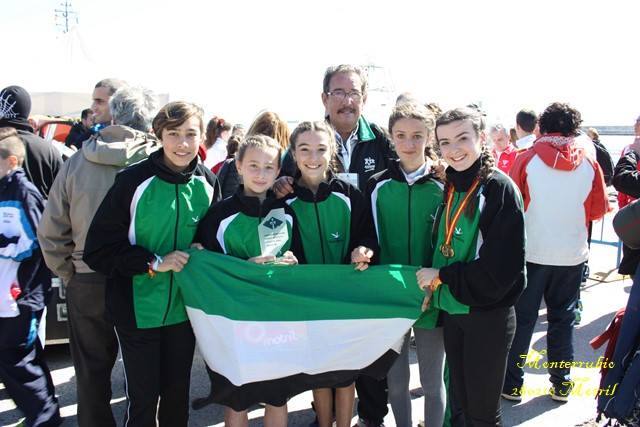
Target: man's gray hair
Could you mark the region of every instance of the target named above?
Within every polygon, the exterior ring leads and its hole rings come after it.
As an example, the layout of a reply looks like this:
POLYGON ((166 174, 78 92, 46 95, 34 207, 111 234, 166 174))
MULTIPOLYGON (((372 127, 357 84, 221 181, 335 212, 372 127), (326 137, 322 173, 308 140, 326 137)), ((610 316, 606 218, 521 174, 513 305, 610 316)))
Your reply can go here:
POLYGON ((346 73, 353 73, 357 74, 360 78, 362 82, 361 91, 363 95, 367 93, 367 89, 368 81, 366 72, 358 66, 349 64, 342 64, 335 66, 331 66, 326 69, 323 81, 323 91, 326 95, 330 90, 330 83, 331 79, 335 74, 346 73))
POLYGON ((124 86, 117 90, 113 96, 109 99, 109 106, 114 124, 127 126, 143 132, 149 132, 151 128, 151 124, 156 112, 156 98, 153 92, 143 87, 136 87, 124 86))
POLYGON ((113 95, 117 90, 127 85, 127 84, 124 80, 112 78, 108 78, 100 81, 95 85, 95 89, 101 87, 106 88, 109 92, 109 96, 113 95))
POLYGON ((500 123, 496 123, 491 126, 489 130, 491 132, 489 133, 496 132, 501 132, 508 136, 509 136, 509 131, 508 129, 504 127, 504 125, 500 123))

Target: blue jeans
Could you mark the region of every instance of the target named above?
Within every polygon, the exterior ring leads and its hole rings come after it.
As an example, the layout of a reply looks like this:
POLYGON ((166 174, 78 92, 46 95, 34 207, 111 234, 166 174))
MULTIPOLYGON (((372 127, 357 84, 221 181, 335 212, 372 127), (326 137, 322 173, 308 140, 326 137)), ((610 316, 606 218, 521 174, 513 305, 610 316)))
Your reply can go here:
MULTIPOLYGON (((541 301, 543 296, 547 307, 548 328, 547 333, 547 356, 548 362, 572 362, 574 354, 573 343, 573 332, 575 320, 574 310, 579 296, 579 289, 584 268, 584 263, 574 266, 555 266, 527 263, 527 286, 516 305, 516 333, 508 357, 507 370, 503 392, 510 393, 522 387, 524 378, 524 365, 537 319, 541 301)), ((556 386, 570 380, 570 367, 548 367, 551 382, 556 386)))

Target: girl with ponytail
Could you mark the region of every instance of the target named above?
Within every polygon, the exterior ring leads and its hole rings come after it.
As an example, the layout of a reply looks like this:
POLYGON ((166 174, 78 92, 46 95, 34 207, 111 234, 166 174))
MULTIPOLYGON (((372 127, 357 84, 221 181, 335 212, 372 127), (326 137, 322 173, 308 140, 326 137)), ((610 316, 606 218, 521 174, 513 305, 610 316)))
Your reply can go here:
POLYGON ((206 149, 206 158, 204 162, 205 166, 210 169, 227 158, 227 143, 231 134, 232 124, 219 117, 215 116, 207 123, 206 136, 204 144, 206 149))
POLYGON ((444 344, 449 367, 453 425, 501 426, 500 396, 504 379, 507 357, 515 331, 515 313, 513 307, 524 287, 524 256, 525 234, 522 199, 519 190, 506 175, 494 167, 494 160, 486 144, 484 119, 477 109, 461 108, 447 111, 436 120, 435 136, 443 158, 447 164, 443 206, 438 215, 434 227, 434 252, 432 268, 423 268, 417 272, 419 286, 433 292, 424 304, 443 310, 444 344))

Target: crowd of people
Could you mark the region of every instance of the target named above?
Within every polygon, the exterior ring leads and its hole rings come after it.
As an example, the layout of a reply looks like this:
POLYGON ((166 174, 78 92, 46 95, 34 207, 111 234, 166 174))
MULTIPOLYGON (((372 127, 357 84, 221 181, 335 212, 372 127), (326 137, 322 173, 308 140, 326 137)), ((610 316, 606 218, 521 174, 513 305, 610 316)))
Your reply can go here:
MULTIPOLYGON (((176 100, 158 109, 152 92, 115 79, 103 79, 93 88, 93 102, 66 142, 79 150, 65 163, 51 144, 34 135, 29 122, 30 96, 22 87, 10 86, 0 91, 0 208, 3 214, 0 295, 0 379, 30 426, 58 426, 62 420, 37 330, 50 295, 51 274, 61 278, 66 288, 70 347, 76 378, 78 422, 79 426, 115 427, 111 406, 111 373, 120 350, 124 367, 127 401, 125 426, 186 426, 189 422, 190 374, 196 341, 172 275, 189 263, 189 249, 210 250, 260 264, 350 264, 361 272, 374 264, 401 264, 419 267, 415 281, 425 292, 422 315, 406 335, 399 355, 385 378, 362 377, 313 391, 316 426, 350 427, 357 392, 358 426, 382 426, 390 404, 397 427, 413 425, 409 387, 409 346, 413 334, 424 398, 424 426, 502 426, 500 399, 521 401, 524 375, 522 357, 527 354, 542 298, 548 307, 548 361, 573 362, 574 314, 589 255, 590 224, 610 211, 603 171, 597 160, 597 134, 581 132, 581 114, 567 103, 553 103, 540 113, 524 109, 516 114, 514 130, 494 122, 488 129, 484 113, 474 105, 443 111, 434 103, 421 103, 407 93, 400 96, 385 127, 367 121, 362 113, 367 97, 367 75, 356 65, 337 65, 325 70, 321 97, 326 117, 321 121, 302 121, 292 132, 278 113, 262 112, 247 130, 216 115, 206 123, 200 106, 176 100), (288 237, 275 253, 265 254, 256 225, 267 213, 278 211, 286 221, 288 237)), ((196 410, 214 402, 225 405, 225 426, 248 426, 247 408, 234 406, 234 397, 216 393, 217 373, 208 369, 212 392, 191 402, 196 410)), ((286 426, 288 396, 272 389, 258 400, 265 404, 265 426, 286 426)), ((549 368, 551 399, 566 402, 573 387, 569 363, 549 368)), ((636 172, 639 142, 624 154, 620 173, 636 172)), ((632 196, 640 194, 635 180, 618 178, 619 187, 632 196)), ((640 257, 625 253, 624 273, 634 274, 640 257)))

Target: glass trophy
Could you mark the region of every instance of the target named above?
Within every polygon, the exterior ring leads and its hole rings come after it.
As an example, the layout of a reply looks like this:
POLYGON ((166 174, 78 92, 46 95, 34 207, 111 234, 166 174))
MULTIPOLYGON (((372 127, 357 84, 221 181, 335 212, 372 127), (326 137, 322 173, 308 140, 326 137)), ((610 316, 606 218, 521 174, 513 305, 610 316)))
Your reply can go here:
POLYGON ((283 247, 289 239, 289 235, 284 208, 278 208, 270 211, 265 217, 258 227, 258 231, 262 256, 272 255, 277 257, 283 247))

